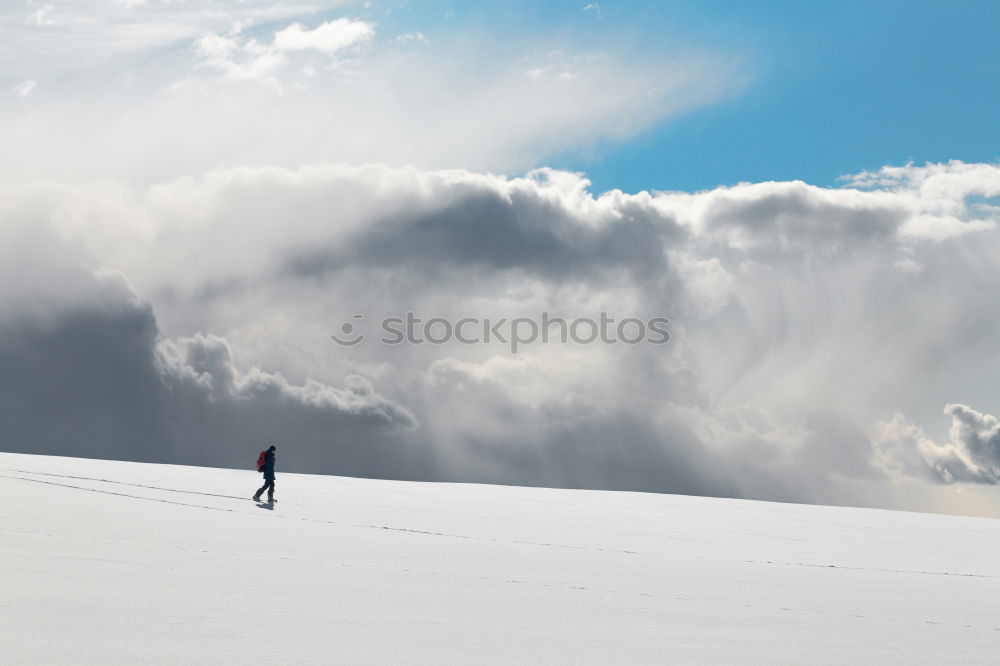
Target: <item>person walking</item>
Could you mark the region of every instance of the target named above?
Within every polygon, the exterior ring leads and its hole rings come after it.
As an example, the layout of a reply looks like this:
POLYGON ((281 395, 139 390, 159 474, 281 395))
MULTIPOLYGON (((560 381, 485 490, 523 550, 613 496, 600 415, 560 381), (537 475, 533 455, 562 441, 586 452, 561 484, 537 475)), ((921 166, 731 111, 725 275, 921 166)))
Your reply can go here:
POLYGON ((266 451, 264 457, 264 462, 260 470, 263 472, 264 484, 253 496, 254 501, 260 501, 262 493, 266 490, 268 491, 268 503, 274 502, 275 474, 275 463, 276 445, 271 445, 266 451))

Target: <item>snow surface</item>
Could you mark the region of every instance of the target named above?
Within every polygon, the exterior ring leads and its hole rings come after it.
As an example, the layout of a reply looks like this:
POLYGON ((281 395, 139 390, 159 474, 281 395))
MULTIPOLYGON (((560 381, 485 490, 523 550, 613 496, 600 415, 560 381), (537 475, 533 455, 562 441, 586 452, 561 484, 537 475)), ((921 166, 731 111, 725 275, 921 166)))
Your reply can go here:
POLYGON ((0 453, 0 482, 5 504, 0 521, 0 658, 3 663, 483 663, 725 663, 999 664, 1000 655, 1000 520, 653 494, 389 481, 279 473, 275 506, 259 506, 248 498, 261 477, 248 471, 88 460, 0 453))

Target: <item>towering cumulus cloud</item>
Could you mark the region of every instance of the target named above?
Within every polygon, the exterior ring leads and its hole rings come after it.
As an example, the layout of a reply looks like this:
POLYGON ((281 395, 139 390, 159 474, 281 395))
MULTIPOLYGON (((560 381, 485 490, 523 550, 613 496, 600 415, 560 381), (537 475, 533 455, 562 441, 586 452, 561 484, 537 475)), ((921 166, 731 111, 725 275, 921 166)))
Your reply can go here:
POLYGON ((243 466, 249 451, 268 438, 288 443, 283 459, 291 469, 414 479, 439 479, 624 489, 932 509, 996 511, 1000 442, 996 418, 954 401, 991 405, 1000 398, 992 332, 1000 322, 991 298, 998 276, 1000 167, 957 163, 890 168, 853 177, 841 188, 820 188, 796 181, 747 184, 701 192, 591 193, 585 177, 542 168, 522 178, 377 165, 223 169, 138 189, 124 184, 8 186, 0 195, 3 234, 0 297, 0 429, 11 450, 243 466), (669 344, 529 343, 512 352, 500 343, 381 344, 379 321, 409 312, 427 318, 594 317, 669 318, 669 344), (367 337, 357 346, 338 346, 329 337, 348 321, 367 337), (942 432, 941 405, 952 419, 951 433, 942 432))

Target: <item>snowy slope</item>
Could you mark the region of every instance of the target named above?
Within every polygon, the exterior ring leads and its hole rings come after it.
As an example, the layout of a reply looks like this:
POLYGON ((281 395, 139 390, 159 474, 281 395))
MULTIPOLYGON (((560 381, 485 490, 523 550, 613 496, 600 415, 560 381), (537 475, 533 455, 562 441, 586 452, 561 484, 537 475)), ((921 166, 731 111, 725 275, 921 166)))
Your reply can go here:
POLYGON ((0 659, 5 663, 107 663, 472 662, 1000 664, 1000 520, 649 494, 399 482, 279 473, 274 509, 256 505, 247 497, 259 484, 259 475, 245 471, 0 454, 0 484, 5 504, 0 523, 0 659))

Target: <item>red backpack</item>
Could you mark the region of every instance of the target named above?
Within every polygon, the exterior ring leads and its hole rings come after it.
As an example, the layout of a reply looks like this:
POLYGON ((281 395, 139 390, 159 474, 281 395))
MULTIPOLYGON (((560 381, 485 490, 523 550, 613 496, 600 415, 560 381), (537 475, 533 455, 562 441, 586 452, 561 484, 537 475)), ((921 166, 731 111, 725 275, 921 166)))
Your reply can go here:
POLYGON ((266 451, 262 450, 259 455, 257 462, 257 468, 258 472, 263 472, 266 460, 266 451))

